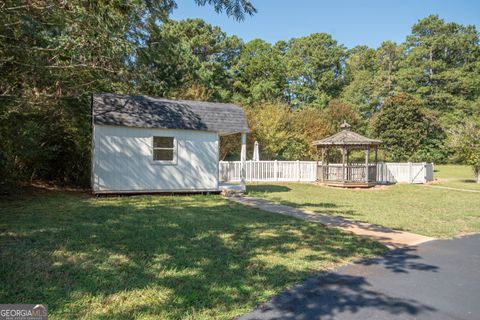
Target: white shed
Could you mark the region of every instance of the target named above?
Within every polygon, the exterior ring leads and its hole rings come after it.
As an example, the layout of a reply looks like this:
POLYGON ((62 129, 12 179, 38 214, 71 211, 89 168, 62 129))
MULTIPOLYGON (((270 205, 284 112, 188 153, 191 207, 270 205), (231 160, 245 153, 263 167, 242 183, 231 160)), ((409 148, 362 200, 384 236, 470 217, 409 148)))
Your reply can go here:
POLYGON ((220 190, 218 169, 219 157, 219 138, 223 135, 241 133, 242 152, 241 159, 245 164, 246 134, 249 130, 242 108, 232 104, 191 101, 178 101, 142 96, 132 96, 112 94, 93 94, 92 99, 92 121, 93 125, 92 146, 92 189, 95 194, 108 193, 186 192, 215 192, 220 190))

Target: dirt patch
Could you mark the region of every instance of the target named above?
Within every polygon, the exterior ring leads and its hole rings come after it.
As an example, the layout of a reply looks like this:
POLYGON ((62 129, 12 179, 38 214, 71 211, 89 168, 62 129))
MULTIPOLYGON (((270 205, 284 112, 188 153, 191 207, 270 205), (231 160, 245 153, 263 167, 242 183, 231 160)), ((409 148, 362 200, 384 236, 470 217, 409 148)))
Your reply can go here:
POLYGON ((91 195, 89 189, 75 187, 63 186, 49 182, 39 181, 33 181, 21 184, 13 188, 11 188, 4 193, 0 195, 0 200, 14 200, 31 196, 43 196, 54 193, 60 192, 67 193, 71 193, 83 197, 90 197, 91 195))
POLYGON ((372 187, 352 187, 332 186, 328 185, 321 182, 312 182, 309 184, 312 184, 326 188, 340 190, 357 190, 361 191, 370 192, 385 190, 390 188, 396 184, 392 184, 384 185, 386 184, 376 185, 372 187))
POLYGON ((437 184, 441 184, 449 182, 449 179, 441 178, 443 179, 436 179, 433 181, 426 183, 429 184, 433 185, 437 184))

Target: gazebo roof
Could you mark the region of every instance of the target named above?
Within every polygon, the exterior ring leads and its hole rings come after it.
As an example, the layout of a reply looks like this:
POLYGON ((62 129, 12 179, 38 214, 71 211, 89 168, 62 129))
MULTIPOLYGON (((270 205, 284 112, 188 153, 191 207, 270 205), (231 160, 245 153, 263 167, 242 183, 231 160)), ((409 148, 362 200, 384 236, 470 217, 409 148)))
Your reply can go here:
POLYGON ((382 143, 382 141, 368 138, 356 133, 351 131, 351 127, 348 123, 344 122, 341 126, 342 131, 339 132, 329 137, 319 140, 313 142, 313 145, 322 146, 361 146, 378 145, 382 143))

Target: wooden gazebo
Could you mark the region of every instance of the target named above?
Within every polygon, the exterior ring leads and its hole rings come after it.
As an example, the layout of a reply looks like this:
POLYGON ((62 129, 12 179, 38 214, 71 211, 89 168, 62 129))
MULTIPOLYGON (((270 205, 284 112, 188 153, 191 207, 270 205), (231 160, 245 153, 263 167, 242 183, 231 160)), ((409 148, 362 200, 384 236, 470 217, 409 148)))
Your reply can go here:
POLYGON ((376 182, 377 160, 378 147, 382 141, 368 138, 351 131, 351 126, 345 122, 339 127, 343 130, 336 134, 327 138, 312 142, 318 148, 321 155, 321 162, 318 163, 317 174, 317 180, 328 185, 344 187, 370 187, 375 186, 376 182), (350 153, 356 150, 363 150, 365 153, 365 161, 360 163, 354 163, 350 162, 350 153), (339 149, 341 153, 342 159, 342 163, 329 163, 329 152, 333 149, 339 149), (370 154, 372 150, 374 153, 374 161, 370 163, 370 154))

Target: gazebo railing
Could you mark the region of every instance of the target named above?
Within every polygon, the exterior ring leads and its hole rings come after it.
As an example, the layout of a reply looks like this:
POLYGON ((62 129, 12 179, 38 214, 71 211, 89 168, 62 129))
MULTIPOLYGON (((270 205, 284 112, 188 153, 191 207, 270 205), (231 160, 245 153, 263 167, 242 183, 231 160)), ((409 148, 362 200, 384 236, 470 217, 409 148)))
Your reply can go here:
POLYGON ((368 180, 366 179, 367 173, 366 164, 355 164, 349 163, 344 166, 341 164, 337 164, 319 165, 319 170, 317 171, 319 174, 318 179, 323 181, 348 182, 369 182, 376 181, 376 176, 377 168, 376 164, 368 164, 368 180))

